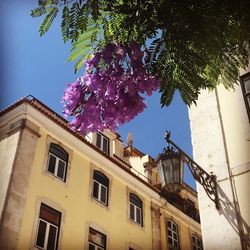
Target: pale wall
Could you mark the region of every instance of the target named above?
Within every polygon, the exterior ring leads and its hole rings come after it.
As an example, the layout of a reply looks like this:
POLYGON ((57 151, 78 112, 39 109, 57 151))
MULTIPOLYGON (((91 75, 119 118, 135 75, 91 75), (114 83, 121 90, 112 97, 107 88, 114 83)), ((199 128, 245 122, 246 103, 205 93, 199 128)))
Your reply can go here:
POLYGON ((11 174, 11 181, 8 188, 8 196, 6 196, 5 201, 2 217, 0 235, 0 249, 6 250, 11 249, 16 249, 18 241, 20 230, 23 220, 24 207, 26 202, 27 195, 27 191, 29 187, 29 183, 30 177, 31 167, 33 160, 34 153, 36 148, 37 135, 34 134, 29 130, 25 128, 24 130, 23 127, 21 131, 16 134, 20 134, 20 140, 16 149, 15 159, 13 163, 11 174))
POLYGON ((0 142, 0 222, 2 217, 2 212, 9 184, 11 174, 14 160, 16 153, 19 135, 20 132, 17 132, 6 138, 2 138, 0 142))
POLYGON ((196 106, 192 106, 189 110, 194 158, 207 172, 212 172, 218 177, 218 184, 219 196, 221 203, 221 209, 217 212, 213 203, 208 198, 200 185, 198 185, 198 194, 200 209, 203 238, 205 249, 241 249, 241 240, 240 238, 243 222, 249 234, 249 209, 250 205, 249 194, 249 184, 250 180, 249 171, 250 154, 249 127, 249 123, 247 119, 245 108, 240 86, 236 86, 235 92, 226 91, 221 85, 216 92, 208 93, 204 90, 200 96, 196 106))

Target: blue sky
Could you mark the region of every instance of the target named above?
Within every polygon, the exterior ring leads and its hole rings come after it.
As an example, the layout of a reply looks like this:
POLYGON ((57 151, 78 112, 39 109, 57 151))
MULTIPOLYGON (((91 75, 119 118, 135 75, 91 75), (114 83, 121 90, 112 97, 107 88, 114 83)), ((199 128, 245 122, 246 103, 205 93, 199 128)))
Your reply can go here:
MULTIPOLYGON (((30 16, 30 10, 36 7, 36 1, 26 0, 14 0, 10 1, 0 1, 0 24, 1 38, 0 49, 1 59, 0 85, 1 83, 0 110, 11 104, 21 97, 31 94, 58 113, 62 115, 62 107, 61 100, 66 84, 74 81, 82 73, 74 74, 73 69, 73 63, 65 63, 70 51, 70 44, 64 44, 60 34, 60 25, 58 21, 54 23, 48 33, 41 38, 38 31, 42 19, 35 19, 30 16)), ((118 131, 125 143, 128 132, 132 132, 134 146, 145 153, 147 153, 154 157, 161 152, 166 144, 163 138, 166 130, 170 130, 172 139, 187 153, 192 156, 192 152, 189 121, 187 108, 177 94, 169 108, 160 108, 160 95, 157 93, 147 99, 148 108, 129 123, 121 127, 118 131)), ((186 170, 185 177, 185 181, 194 188, 196 186, 190 173, 186 170)))

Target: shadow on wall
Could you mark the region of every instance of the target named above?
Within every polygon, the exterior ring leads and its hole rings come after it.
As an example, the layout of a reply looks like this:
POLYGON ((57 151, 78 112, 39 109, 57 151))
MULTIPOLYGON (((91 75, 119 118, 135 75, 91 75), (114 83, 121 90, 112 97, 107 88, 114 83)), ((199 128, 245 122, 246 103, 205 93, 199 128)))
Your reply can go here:
POLYGON ((240 236, 241 241, 245 248, 243 249, 248 249, 250 246, 250 228, 246 221, 242 218, 239 209, 239 203, 238 205, 237 201, 235 205, 232 203, 224 192, 219 185, 217 187, 218 191, 220 206, 220 213, 223 214, 232 227, 235 232, 240 236))

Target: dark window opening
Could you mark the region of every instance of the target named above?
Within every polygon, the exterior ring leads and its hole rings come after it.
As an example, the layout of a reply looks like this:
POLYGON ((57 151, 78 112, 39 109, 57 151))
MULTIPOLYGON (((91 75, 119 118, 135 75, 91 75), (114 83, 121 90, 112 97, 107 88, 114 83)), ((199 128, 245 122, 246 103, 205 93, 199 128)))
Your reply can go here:
POLYGON ((138 224, 141 224, 139 225, 143 226, 142 212, 143 210, 142 203, 141 199, 134 194, 132 193, 130 193, 130 197, 129 212, 129 218, 138 224))
POLYGON ((249 121, 250 123, 250 72, 246 74, 241 76, 240 79, 241 86, 243 94, 244 99, 247 112, 249 121))
POLYGON ((61 215, 61 213, 48 206, 44 204, 41 204, 39 216, 37 233, 35 245, 40 248, 48 250, 53 250, 57 249, 59 231, 60 227, 61 215))
POLYGON ((105 136, 102 134, 98 132, 97 131, 96 138, 96 146, 100 149, 107 154, 109 154, 109 139, 105 136))
POLYGON ((59 146, 55 144, 51 143, 50 145, 48 162, 47 171, 60 179, 64 181, 66 180, 66 176, 68 159, 68 153, 63 149, 59 146))
POLYGON ((109 180, 105 175, 98 171, 94 171, 93 176, 92 196, 94 198, 105 205, 108 206, 108 198, 109 184, 109 180))

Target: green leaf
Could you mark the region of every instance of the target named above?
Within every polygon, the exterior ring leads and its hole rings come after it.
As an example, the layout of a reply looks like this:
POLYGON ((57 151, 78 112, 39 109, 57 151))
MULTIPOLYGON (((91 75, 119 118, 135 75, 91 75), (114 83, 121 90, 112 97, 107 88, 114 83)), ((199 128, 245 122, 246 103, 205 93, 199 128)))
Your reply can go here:
POLYGON ((88 30, 80 35, 78 39, 73 44, 71 49, 71 53, 67 60, 68 61, 73 61, 80 57, 80 59, 76 62, 75 67, 74 69, 75 73, 83 66, 84 61, 83 59, 87 57, 93 50, 93 45, 91 40, 94 33, 95 34, 101 28, 94 26, 90 25, 88 30))
POLYGON ((100 28, 93 27, 89 27, 89 29, 85 32, 81 33, 78 39, 73 44, 72 50, 73 50, 75 46, 76 47, 82 44, 91 43, 91 39, 94 33, 98 31, 99 29, 100 28))
POLYGON ((41 25, 40 26, 39 33, 40 31, 40 36, 44 35, 49 29, 52 23, 56 17, 58 12, 58 8, 56 7, 52 7, 48 9, 48 13, 44 19, 41 25))
POLYGON ((31 16, 34 18, 39 17, 45 14, 46 12, 46 8, 43 6, 39 7, 38 7, 32 10, 31 11, 31 16))
POLYGON ((80 8, 78 3, 76 1, 72 6, 70 10, 70 30, 69 35, 70 39, 74 42, 75 41, 78 39, 79 33, 77 25, 77 21, 80 9, 79 11, 79 7, 80 8))
POLYGON ((70 38, 70 14, 68 6, 64 6, 62 15, 61 30, 62 35, 64 42, 68 41, 70 38))
POLYGON ((68 58, 67 61, 72 61, 76 60, 79 56, 84 56, 86 55, 91 51, 92 47, 91 45, 88 45, 80 47, 76 50, 76 49, 73 50, 71 54, 68 58))
POLYGON ((82 56, 76 63, 74 67, 74 73, 76 73, 82 68, 84 63, 84 58, 86 57, 82 56))

